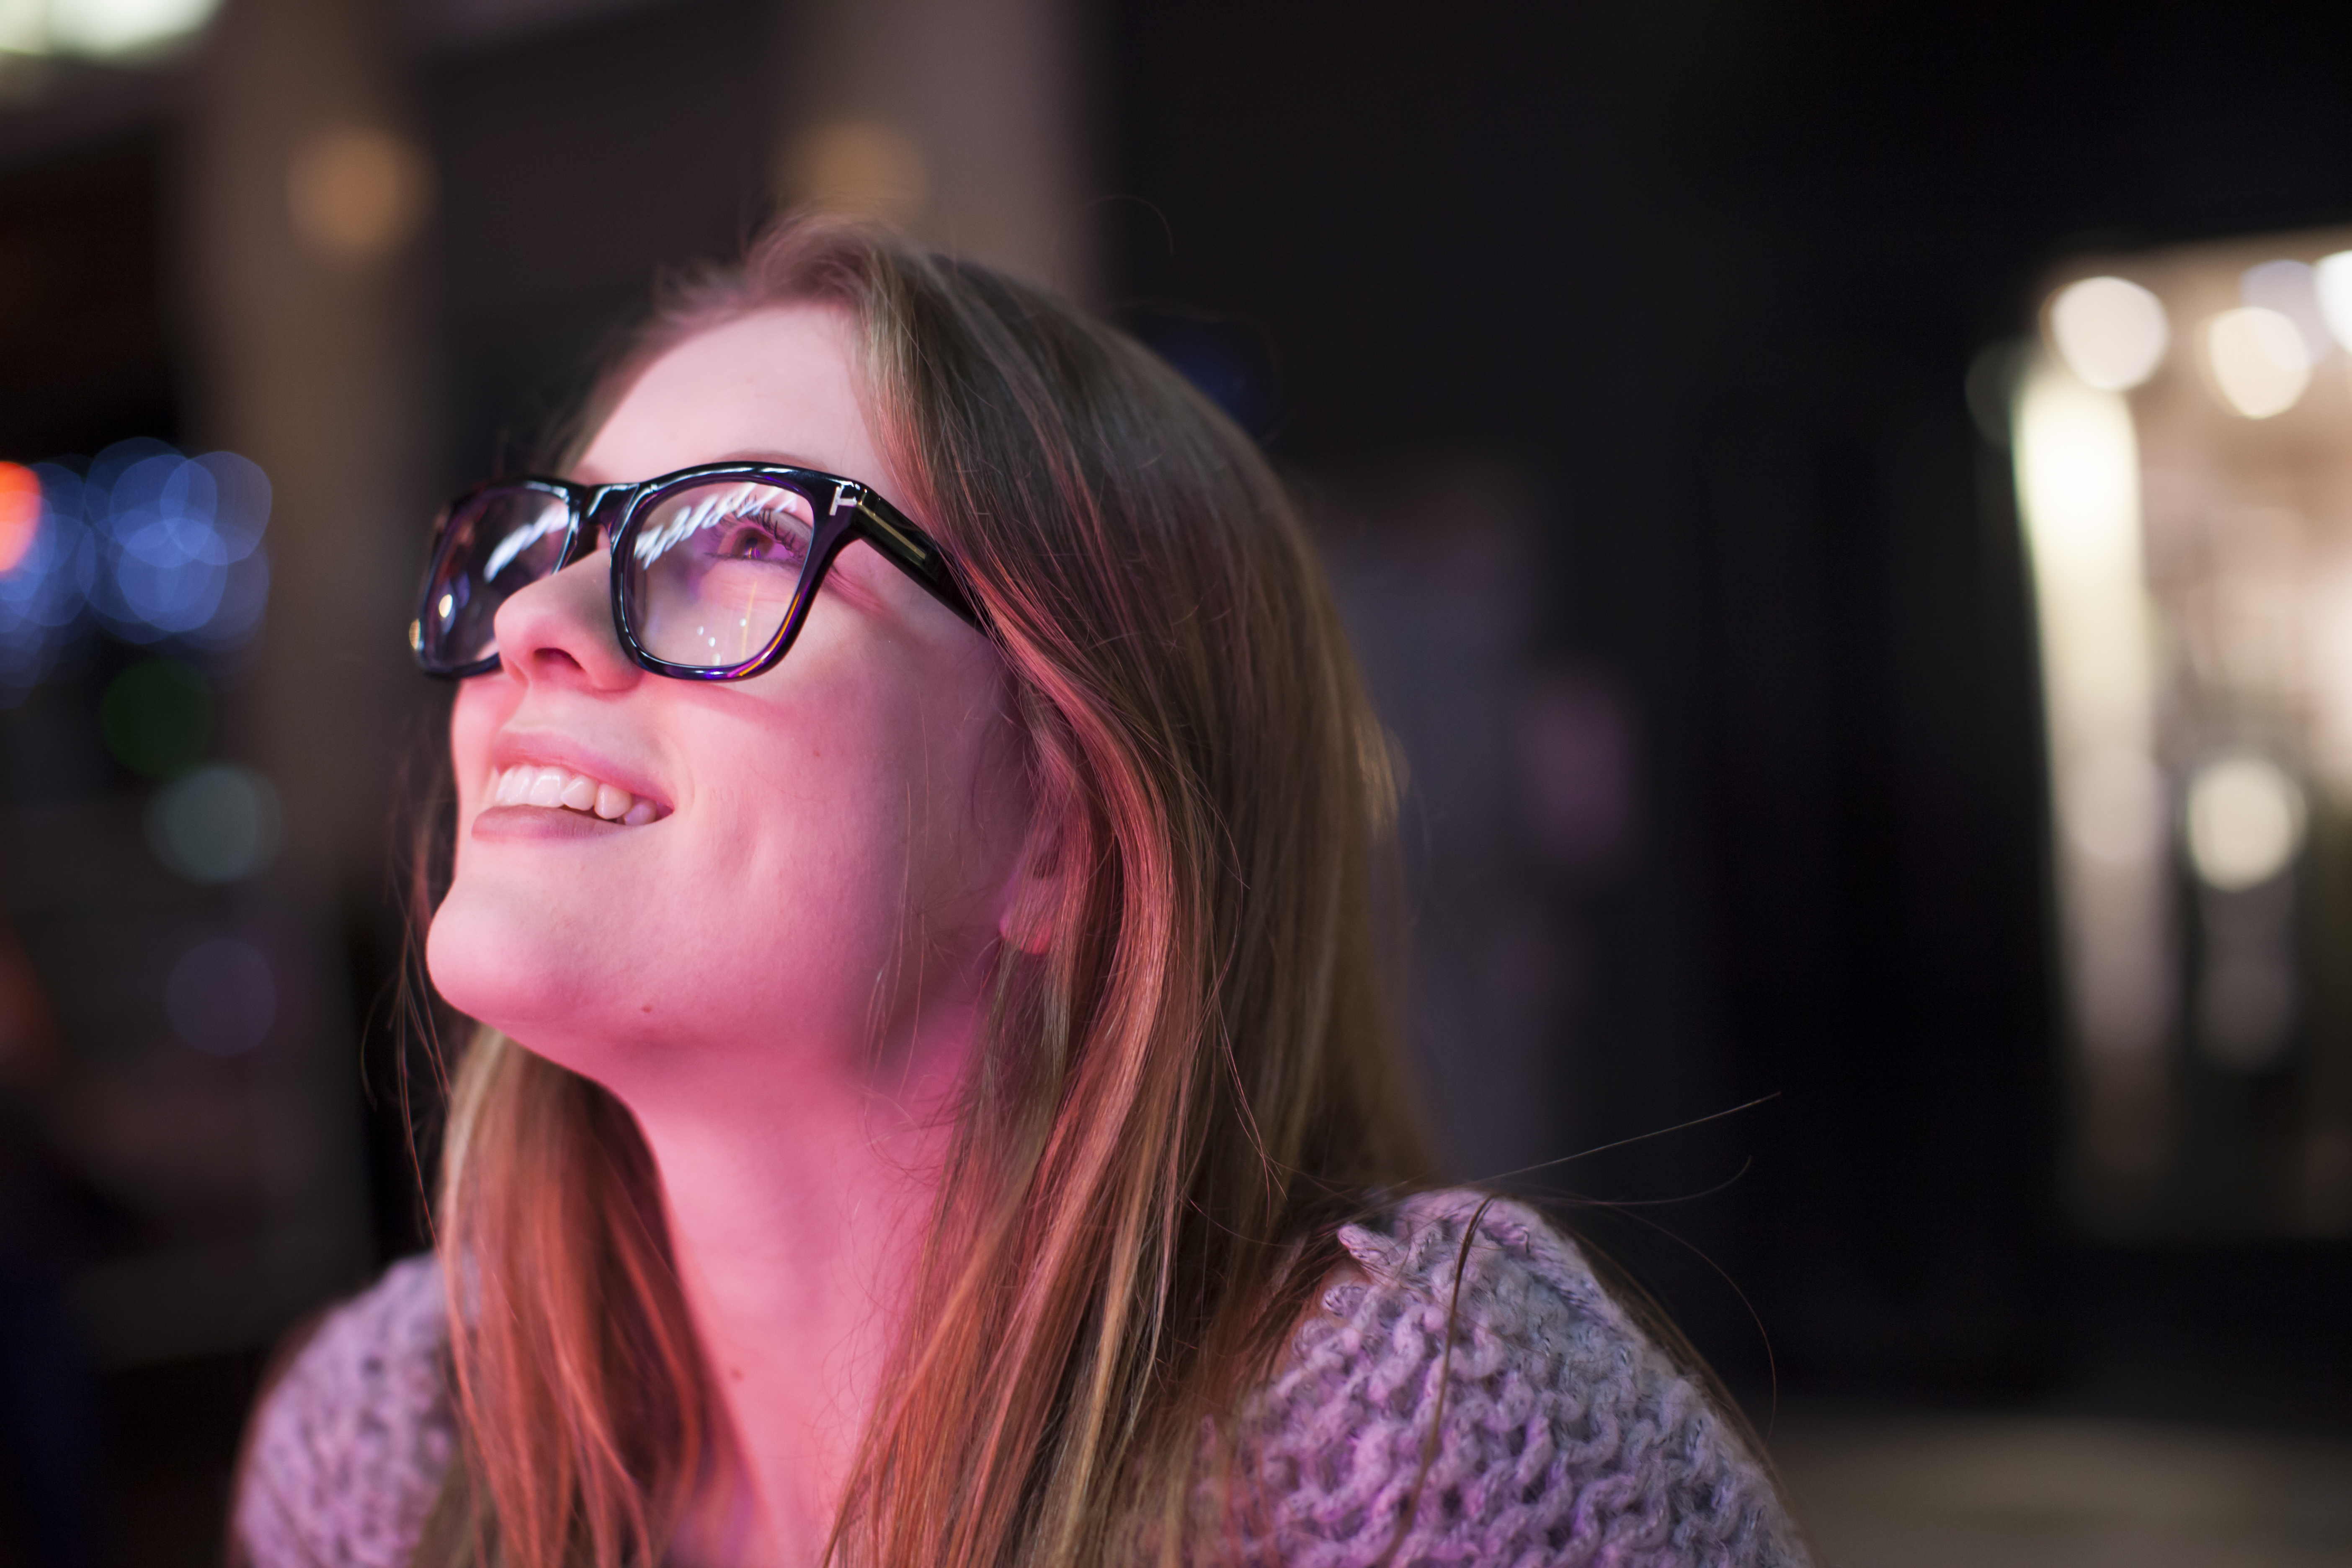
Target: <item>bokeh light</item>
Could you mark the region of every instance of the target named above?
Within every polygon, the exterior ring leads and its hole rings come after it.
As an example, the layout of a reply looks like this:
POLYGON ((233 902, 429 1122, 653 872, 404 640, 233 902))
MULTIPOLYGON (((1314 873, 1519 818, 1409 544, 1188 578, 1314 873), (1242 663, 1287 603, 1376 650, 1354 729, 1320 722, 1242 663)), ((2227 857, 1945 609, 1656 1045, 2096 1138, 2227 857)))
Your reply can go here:
POLYGON ((184 773, 200 761, 212 734, 212 697, 209 684, 199 672, 178 661, 151 658, 123 671, 110 682, 100 700, 100 721, 108 750, 126 769, 150 778, 167 779, 184 773))
POLYGON ((0 462, 0 574, 14 571, 30 552, 41 521, 43 505, 39 479, 28 468, 16 463, 0 462))
POLYGON ((2089 386, 2106 391, 2125 390, 2146 382, 2161 362, 2170 340, 2169 323, 2160 300, 2146 288, 2116 277, 2097 277, 2073 283, 2053 295, 2047 316, 2052 344, 2067 367, 2089 386))
POLYGON ((781 161, 778 179, 786 201, 842 215, 908 225, 921 216, 929 197, 929 176, 921 153, 910 137, 885 123, 863 121, 839 121, 819 124, 788 144, 781 161))
POLYGON ((2301 790, 2273 762, 2257 755, 2239 754, 2212 761, 2199 769, 2189 785, 2184 825, 2190 863, 2201 881, 2219 891, 2239 891, 2267 881, 2286 868, 2302 846, 2305 829, 2305 807, 2301 790))
POLYGON ((12 705, 47 675, 60 658, 79 643, 88 623, 86 592, 95 563, 88 540, 74 516, 60 518, 57 495, 70 496, 68 505, 78 514, 79 481, 69 470, 40 463, 28 470, 40 488, 39 503, 13 568, 0 574, 0 706, 12 705))
POLYGON ((2314 287, 2322 313, 2339 345, 2352 348, 2352 251, 2341 251, 2323 258, 2314 268, 2314 287))
POLYGON ((2318 294, 2315 269, 2312 265, 2294 259, 2275 259, 2247 268, 2240 277, 2241 303, 2273 311, 2294 323, 2304 342, 2305 360, 2315 363, 2336 345, 2318 294))
POLYGON ((331 131, 310 140, 297 152, 288 170, 288 208, 296 232, 315 249, 342 258, 360 258, 389 252, 414 236, 431 209, 436 186, 429 160, 418 146, 388 130, 361 127, 331 131))
POLYGON ((82 644, 93 622, 124 641, 194 655, 221 653, 247 645, 259 631, 270 577, 264 539, 270 505, 270 484, 257 466, 233 453, 216 452, 188 459, 163 442, 139 437, 110 446, 85 464, 70 459, 34 464, 24 469, 37 485, 37 502, 28 533, 20 528, 5 535, 20 552, 11 570, 0 571, 0 707, 17 701, 82 644))
POLYGON ((160 860, 178 874, 198 883, 226 883, 252 876, 265 868, 274 857, 281 838, 282 811, 277 790, 260 773, 235 765, 217 764, 196 769, 159 792, 150 805, 146 825, 150 842, 160 860))
POLYGON ((258 550, 269 506, 269 485, 256 466, 236 454, 218 452, 190 460, 159 443, 143 455, 126 442, 100 455, 85 482, 84 517, 100 533, 102 567, 94 583, 90 605, 108 629, 128 641, 151 644, 178 637, 198 647, 224 647, 245 641, 257 626, 268 582, 266 556, 258 550))
POLYGON ((25 55, 59 54, 113 58, 151 54, 188 41, 208 23, 218 7, 219 0, 16 0, 0 5, 0 48, 25 55))
POLYGON ((2206 363, 2217 392, 2231 409, 2248 419, 2265 419, 2288 410, 2300 399, 2310 380, 2310 355, 2302 331, 2285 315, 2264 307, 2251 306, 2225 311, 2210 319, 2205 325, 2206 363))
POLYGON ((276 1018, 278 1004, 276 984, 268 959, 252 945, 230 937, 202 942, 184 954, 173 969, 165 985, 166 1009, 175 1030, 187 1044, 212 1056, 234 1056, 262 1044, 276 1018))

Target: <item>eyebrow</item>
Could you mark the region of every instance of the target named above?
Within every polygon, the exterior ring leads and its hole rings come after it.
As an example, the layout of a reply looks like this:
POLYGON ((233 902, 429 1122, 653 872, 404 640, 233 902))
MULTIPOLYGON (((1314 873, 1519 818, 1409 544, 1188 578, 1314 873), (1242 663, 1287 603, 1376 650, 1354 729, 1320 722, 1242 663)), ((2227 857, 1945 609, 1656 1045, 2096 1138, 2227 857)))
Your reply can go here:
MULTIPOLYGON (((745 448, 730 451, 700 461, 707 462, 756 462, 804 468, 827 473, 835 471, 824 464, 797 454, 770 449, 745 448)), ((594 485, 616 482, 602 477, 603 470, 593 465, 583 464, 574 467, 571 477, 578 482, 594 485)))
POLYGON ((829 466, 806 457, 784 451, 766 449, 740 449, 722 455, 717 461, 752 461, 807 468, 821 472, 833 472, 829 466))

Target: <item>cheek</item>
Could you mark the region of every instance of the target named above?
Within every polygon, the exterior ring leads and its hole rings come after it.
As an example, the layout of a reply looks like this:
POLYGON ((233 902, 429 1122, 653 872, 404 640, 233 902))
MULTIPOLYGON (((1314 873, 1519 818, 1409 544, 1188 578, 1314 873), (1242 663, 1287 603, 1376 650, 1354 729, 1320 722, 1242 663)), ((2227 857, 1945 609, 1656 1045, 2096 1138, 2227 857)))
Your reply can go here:
POLYGON ((604 1040, 614 1036, 667 1046, 755 1043, 762 1052, 831 1040, 863 1043, 876 1024, 971 978, 972 960, 994 942, 1002 888, 1028 826, 1020 746, 1006 734, 1001 679, 991 664, 919 662, 887 644, 842 637, 827 623, 769 685, 740 691, 654 690, 637 699, 677 698, 659 716, 664 751, 675 762, 681 809, 672 823, 561 871, 491 845, 469 858, 467 826, 481 797, 492 741, 517 707, 511 682, 490 676, 460 690, 450 728, 460 803, 457 879, 432 929, 426 955, 434 979, 451 1004, 593 1077, 616 1069, 604 1040))
POLYGON ((521 952, 527 935, 545 942, 547 925, 522 916, 541 912, 495 877, 485 886, 479 866, 469 875, 471 818, 482 805, 494 736, 520 700, 513 683, 496 674, 464 680, 453 702, 450 722, 450 763, 457 795, 452 881, 427 930, 426 966, 436 988, 455 1005, 472 1016, 503 1025, 499 1004, 514 986, 515 976, 554 974, 541 952, 521 952))
POLYGON ((459 852, 461 856, 466 837, 463 827, 478 806, 488 775, 491 747, 498 730, 516 706, 520 697, 509 681, 498 675, 472 678, 462 683, 452 707, 450 729, 451 764, 457 794, 459 852))

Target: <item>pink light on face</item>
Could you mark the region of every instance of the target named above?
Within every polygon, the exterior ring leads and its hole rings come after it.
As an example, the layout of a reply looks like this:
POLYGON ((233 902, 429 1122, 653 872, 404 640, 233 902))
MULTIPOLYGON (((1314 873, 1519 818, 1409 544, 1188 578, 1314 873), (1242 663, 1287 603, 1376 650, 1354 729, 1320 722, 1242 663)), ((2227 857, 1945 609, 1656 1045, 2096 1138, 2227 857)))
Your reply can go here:
POLYGON ((15 569, 31 549, 41 516, 42 498, 38 479, 27 468, 17 463, 0 462, 0 574, 15 569))
MULTIPOLYGON (((457 1006, 628 1099, 680 1107, 694 1094, 737 1110, 749 1095, 788 1095, 823 1063, 864 1063, 881 1028, 906 1041, 961 1004, 944 1000, 994 950, 1028 828, 1029 797, 1009 736, 1003 670, 993 645, 859 543, 843 553, 785 666, 743 681, 710 683, 647 676, 615 641, 604 552, 530 584, 497 609, 500 669, 460 684, 450 723, 460 798, 452 889, 435 913, 427 955, 436 984, 457 1006), (601 795, 563 796, 573 778, 633 798, 618 823, 586 811, 601 795)), ((793 306, 741 318, 695 335, 653 362, 602 426, 578 472, 601 479, 659 474, 733 455, 793 453, 818 469, 894 482, 861 406, 849 319, 822 306, 793 306)))

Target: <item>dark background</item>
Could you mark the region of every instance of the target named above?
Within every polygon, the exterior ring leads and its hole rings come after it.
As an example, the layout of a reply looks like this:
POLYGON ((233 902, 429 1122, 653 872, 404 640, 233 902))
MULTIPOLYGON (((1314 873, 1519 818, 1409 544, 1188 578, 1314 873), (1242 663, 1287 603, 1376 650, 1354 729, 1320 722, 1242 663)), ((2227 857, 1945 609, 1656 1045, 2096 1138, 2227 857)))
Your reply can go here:
MULTIPOLYGON (((1424 941, 1468 951, 1504 906, 1534 1058, 1420 1042, 1442 1118, 1456 1175, 1472 1178, 1640 1140, 1517 1181, 1572 1198, 1572 1221, 1653 1289, 1762 1424, 1780 1406, 2034 1409, 2282 1430, 2352 1431, 2352 1243, 2229 1234, 2099 1240, 2061 1201, 2070 1104, 2056 982, 2032 616, 2004 453, 1978 431, 1962 390, 1979 351, 2031 331, 2048 268, 2071 253, 2352 222, 2352 12, 2339 5, 1680 4, 1494 7, 1129 1, 1076 16, 1095 297, 1225 401, 1314 499, 1353 610, 1394 601, 1428 642, 1369 637, 1365 656, 1422 784, 1408 816, 1424 941), (1458 759, 1497 744, 1523 690, 1586 692, 1609 716, 1625 798, 1592 854, 1528 855, 1446 805, 1458 759), (1476 1110, 1509 1099, 1518 1120, 1491 1138, 1476 1110), (1446 496, 1484 509, 1450 533, 1446 496)), ((671 0, 474 37, 391 28, 397 93, 441 181, 414 268, 432 416, 416 488, 430 496, 514 459, 561 411, 658 265, 726 255, 768 208, 780 12, 747 0, 671 0)), ((199 62, 80 74, 0 116, 0 457, 27 462, 141 434, 201 444, 211 425, 184 259, 184 108, 199 62)), ((115 1488, 213 1505, 258 1348, 107 1374, 115 1488)), ((325 1048, 381 1090, 400 921, 383 879, 343 871, 324 901, 349 1020, 325 1048)), ((101 648, 0 722, 7 805, 132 787, 73 736, 118 656, 101 648)), ((340 1112, 370 1155, 374 1255, 413 1250, 423 1235, 399 1114, 384 1093, 340 1112)), ((138 1560, 205 1553, 129 1530, 114 1549, 138 1560)))
POLYGON ((1773 1359, 1788 1392, 2074 1401, 2155 1413, 2340 1423, 2352 1414, 2352 1256, 2340 1242, 2096 1244, 2074 1232, 2058 1204, 2065 1115, 2031 621, 2005 460, 1973 427, 1962 387, 1977 351, 2030 331, 2044 271, 2065 253, 2343 222, 2352 201, 2349 16, 2330 7, 1674 5, 1446 16, 1208 5, 1117 7, 1113 23, 1112 301, 1208 308, 1261 384, 1248 408, 1277 457, 1309 471, 1366 474, 1460 459, 1507 463, 1531 489, 1544 587, 1526 657, 1588 662, 1621 682, 1638 730, 1639 854, 1607 879, 1550 878, 1589 951, 1556 1116, 1560 1155, 1778 1093, 1759 1110, 1570 1169, 1587 1195, 1654 1200, 1708 1187, 1755 1161, 1735 1187, 1698 1203, 1579 1217, 1649 1278, 1759 1412, 1773 1359))

